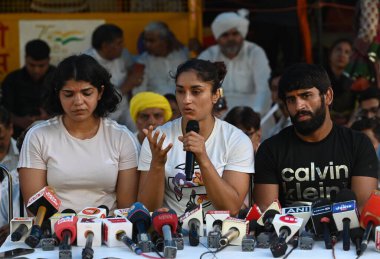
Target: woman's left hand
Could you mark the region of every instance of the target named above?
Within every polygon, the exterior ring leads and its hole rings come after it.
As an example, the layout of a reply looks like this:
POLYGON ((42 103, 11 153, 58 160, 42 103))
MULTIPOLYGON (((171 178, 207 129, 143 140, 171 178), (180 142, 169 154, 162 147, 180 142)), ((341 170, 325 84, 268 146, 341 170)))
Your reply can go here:
POLYGON ((178 138, 183 144, 183 150, 193 152, 196 158, 198 159, 202 159, 202 157, 207 156, 205 145, 205 141, 204 137, 197 133, 193 131, 190 131, 183 136, 179 136, 178 138))

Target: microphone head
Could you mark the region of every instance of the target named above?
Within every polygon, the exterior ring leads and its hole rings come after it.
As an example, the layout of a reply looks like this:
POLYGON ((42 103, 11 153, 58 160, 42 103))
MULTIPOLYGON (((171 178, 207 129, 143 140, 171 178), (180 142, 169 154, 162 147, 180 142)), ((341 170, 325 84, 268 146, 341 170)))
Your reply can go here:
POLYGON ((132 224, 137 224, 135 223, 140 222, 144 224, 145 230, 149 228, 151 224, 151 217, 149 212, 145 206, 141 203, 139 202, 135 202, 130 208, 127 218, 132 224))
POLYGON ((178 223, 178 217, 176 213, 173 209, 165 208, 160 208, 155 211, 152 215, 153 226, 156 231, 162 236, 163 235, 162 228, 165 225, 169 225, 171 228, 171 232, 174 234, 176 231, 178 223))
POLYGON ((330 201, 328 199, 324 198, 320 198, 313 202, 311 206, 312 210, 312 221, 316 235, 320 236, 323 235, 323 223, 328 223, 329 228, 331 232, 335 232, 337 231, 336 226, 333 220, 332 219, 332 205, 330 201))
POLYGON ((356 196, 354 192, 349 189, 342 189, 336 196, 335 202, 333 203, 332 208, 333 218, 336 225, 338 231, 343 231, 344 226, 344 222, 349 222, 349 227, 350 229, 354 228, 359 227, 359 218, 357 208, 356 200, 356 196))
POLYGON ((262 214, 260 208, 255 204, 253 204, 253 205, 249 210, 246 215, 245 219, 250 221, 253 220, 257 221, 261 216, 262 214))
POLYGON ((105 205, 101 205, 99 206, 98 207, 98 208, 102 208, 105 209, 106 213, 106 217, 108 217, 109 213, 109 208, 105 205))
POLYGON ((62 240, 63 238, 63 233, 66 229, 67 230, 71 232, 71 236, 70 240, 71 244, 75 241, 76 237, 77 230, 76 226, 78 219, 78 217, 76 216, 65 216, 67 217, 63 217, 56 222, 54 227, 55 231, 56 234, 59 240, 62 240))
POLYGON ((380 191, 377 190, 373 190, 371 194, 364 207, 360 216, 360 224, 362 228, 366 228, 369 222, 373 222, 375 226, 376 226, 380 225, 380 205, 379 207, 380 201, 380 191))
MULTIPOLYGON (((268 214, 267 212, 275 210, 276 211, 279 213, 281 212, 281 206, 278 200, 275 200, 261 215, 257 221, 258 224, 262 226, 264 226, 264 220, 265 222, 268 216, 268 214), (266 217, 265 219, 263 218, 266 217)), ((277 213, 271 212, 270 215, 274 217, 274 215, 277 213), (275 214, 272 214, 273 213, 275 214)))
POLYGON ((38 210, 40 206, 44 206, 46 209, 46 211, 44 219, 46 219, 50 217, 59 210, 59 208, 61 204, 61 202, 56 196, 52 189, 46 186, 35 194, 30 198, 27 205, 27 209, 34 215, 36 215, 38 210))
POLYGON ((272 222, 275 216, 281 213, 277 210, 267 210, 263 216, 263 220, 265 229, 269 232, 271 232, 273 228, 272 222))
POLYGON ((284 215, 276 214, 272 224, 273 224, 274 227, 278 236, 280 236, 280 231, 284 228, 289 230, 285 242, 287 243, 297 232, 301 227, 303 222, 303 218, 299 218, 292 215, 284 215))
POLYGON ((77 246, 85 246, 87 241, 86 239, 89 233, 93 233, 92 247, 97 247, 101 246, 102 238, 102 219, 96 218, 79 218, 77 224, 77 246))
POLYGON ((199 122, 195 120, 190 120, 187 122, 186 129, 186 133, 190 132, 191 131, 195 131, 193 132, 199 133, 199 122))
POLYGON ((62 213, 70 213, 76 215, 76 212, 72 209, 69 208, 62 210, 61 214, 62 213))
POLYGON ((345 188, 341 190, 340 190, 338 194, 336 195, 335 199, 335 203, 347 201, 354 200, 356 201, 356 195, 352 190, 345 188))

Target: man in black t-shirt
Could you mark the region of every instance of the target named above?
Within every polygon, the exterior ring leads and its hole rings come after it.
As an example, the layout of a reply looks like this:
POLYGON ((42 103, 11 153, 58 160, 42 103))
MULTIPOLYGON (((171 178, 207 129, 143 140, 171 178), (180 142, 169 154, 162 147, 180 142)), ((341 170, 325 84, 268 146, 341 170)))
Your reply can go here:
POLYGON ((1 104, 12 113, 12 117, 14 130, 13 137, 16 138, 31 124, 35 121, 47 119, 48 116, 42 107, 42 100, 45 89, 46 78, 53 73, 55 67, 50 65, 50 48, 46 42, 36 39, 28 42, 25 47, 25 66, 8 74, 4 80, 1 87, 2 93, 2 97, 1 104))
POLYGON ((266 209, 277 197, 284 206, 297 201, 313 201, 319 198, 327 198, 332 199, 343 188, 350 188, 356 193, 359 209, 363 206, 372 191, 377 188, 377 159, 375 151, 369 139, 364 134, 333 124, 330 116, 329 107, 333 100, 333 92, 329 78, 325 70, 319 66, 306 64, 295 64, 286 70, 279 83, 279 96, 284 102, 291 118, 293 125, 286 128, 276 135, 262 143, 255 158, 255 175, 254 198, 256 203, 262 209, 266 209))

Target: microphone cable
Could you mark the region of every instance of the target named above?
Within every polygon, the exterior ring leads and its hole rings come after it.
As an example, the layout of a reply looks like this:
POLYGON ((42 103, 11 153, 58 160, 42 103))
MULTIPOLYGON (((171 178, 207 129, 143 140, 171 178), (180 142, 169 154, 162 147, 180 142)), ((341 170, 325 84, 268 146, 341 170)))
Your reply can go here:
POLYGON ((335 245, 337 242, 337 238, 334 234, 331 238, 332 248, 332 253, 333 259, 336 259, 335 250, 335 245))
POLYGON ((159 251, 155 245, 152 245, 152 248, 155 253, 156 251, 156 253, 160 258, 164 258, 165 257, 161 255, 159 251))
POLYGON ((217 256, 215 255, 218 251, 219 252, 228 246, 228 245, 224 246, 223 246, 219 248, 214 251, 213 251, 209 249, 210 250, 201 254, 199 259, 202 259, 203 256, 210 253, 214 255, 214 258, 217 256))
POLYGON ((146 258, 152 259, 156 259, 163 258, 160 254, 160 257, 151 256, 147 254, 143 253, 140 255, 146 258))
POLYGON ((285 259, 298 247, 299 241, 299 237, 297 236, 295 236, 292 241, 291 243, 293 247, 292 248, 283 258, 284 259, 285 259))

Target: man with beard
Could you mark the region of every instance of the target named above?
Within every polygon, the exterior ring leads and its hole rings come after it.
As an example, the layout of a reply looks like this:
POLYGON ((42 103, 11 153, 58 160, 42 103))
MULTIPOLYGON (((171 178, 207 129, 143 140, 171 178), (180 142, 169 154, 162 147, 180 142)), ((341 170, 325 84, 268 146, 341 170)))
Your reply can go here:
POLYGON ((271 72, 266 54, 261 47, 251 42, 245 40, 248 31, 249 21, 243 16, 248 14, 244 10, 239 10, 238 13, 231 12, 221 13, 216 17, 211 26, 212 31, 218 45, 211 46, 200 54, 198 58, 213 61, 222 61, 226 64, 228 72, 222 85, 229 109, 231 109, 236 106, 241 106, 248 105, 263 116, 267 112, 270 107, 270 93, 268 85, 268 81, 271 72))
POLYGON ((336 194, 343 188, 349 188, 356 193, 359 209, 361 209, 372 191, 377 188, 377 159, 375 151, 369 139, 363 133, 333 124, 330 116, 329 107, 333 100, 333 92, 329 78, 325 70, 317 65, 301 64, 295 64, 287 69, 281 78, 279 84, 279 97, 285 104, 293 125, 284 129, 278 134, 263 142, 259 148, 255 160, 255 178, 254 197, 255 201, 261 209, 266 209, 275 199, 279 199, 282 205, 286 206, 294 202, 303 201, 313 201, 320 198, 327 198, 333 201, 336 194))

